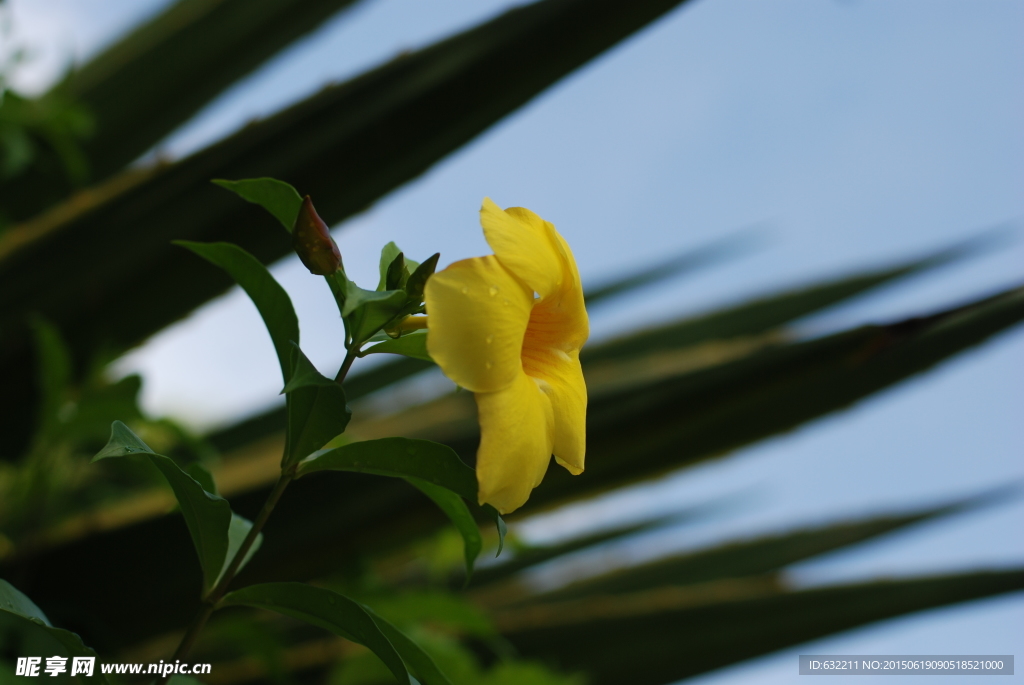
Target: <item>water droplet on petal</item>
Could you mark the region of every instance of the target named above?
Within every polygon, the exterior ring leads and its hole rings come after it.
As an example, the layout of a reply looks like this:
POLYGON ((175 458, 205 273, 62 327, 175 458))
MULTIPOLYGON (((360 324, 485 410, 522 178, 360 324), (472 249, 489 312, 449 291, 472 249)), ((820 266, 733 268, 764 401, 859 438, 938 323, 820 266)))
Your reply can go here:
POLYGON ((464 294, 468 294, 469 290, 468 287, 464 286, 461 289, 461 293, 464 294))
POLYGON ((489 289, 489 293, 491 297, 495 297, 500 289, 495 285, 491 285, 489 289))
POLYGON ((487 361, 486 363, 485 361, 485 368, 489 370, 493 368, 493 365, 491 361, 487 361))
POLYGON ((506 305, 510 305, 510 299, 509 301, 506 297, 504 300, 503 298, 503 303, 506 305))

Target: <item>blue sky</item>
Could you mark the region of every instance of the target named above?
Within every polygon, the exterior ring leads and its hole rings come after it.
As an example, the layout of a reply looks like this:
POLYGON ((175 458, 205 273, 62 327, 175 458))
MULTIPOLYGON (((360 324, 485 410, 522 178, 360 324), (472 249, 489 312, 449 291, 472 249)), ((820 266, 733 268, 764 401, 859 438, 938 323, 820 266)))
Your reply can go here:
MULTIPOLYGON (((443 263, 488 252, 475 219, 483 195, 503 205, 524 205, 553 221, 573 246, 585 282, 593 283, 748 226, 762 226, 765 245, 752 254, 621 300, 593 314, 594 338, 854 269, 912 256, 996 225, 1021 226, 1024 210, 1024 6, 1015 1, 865 0, 699 0, 681 8, 568 78, 424 175, 336 229, 346 265, 357 280, 373 281, 380 245, 393 239, 416 258, 441 250, 443 263)), ((1021 379, 1024 333, 1016 329, 936 370, 846 411, 722 459, 613 496, 529 521, 524 529, 538 539, 681 507, 725 493, 755 493, 746 505, 716 521, 672 528, 598 553, 608 563, 707 544, 717 539, 930 502, 1024 478, 1021 379)), ((338 18, 225 95, 158 147, 163 155, 182 156, 258 117, 388 58, 486 18, 509 4, 491 0, 377 0, 338 18)), ((204 426, 222 424, 269 405, 279 389, 272 349, 253 307, 236 291, 214 301, 130 355, 118 368, 143 372, 147 407, 204 426)), ((901 534, 792 569, 794 582, 805 583, 1017 564, 1024 562, 1024 505, 1017 502, 901 534)), ((816 642, 815 653, 1024 653, 1024 598, 1019 595, 927 613, 816 642)), ((15 35, 40 46, 38 60, 22 74, 23 86, 40 89, 71 57, 84 55, 164 3, 147 0, 10 0, 15 35)), ((808 333, 913 315, 1021 282, 1024 247, 1020 243, 885 290, 802 324, 808 333)), ((297 302, 305 348, 324 371, 336 367, 344 351, 328 293, 293 259, 273 267, 297 302)), ((801 647, 703 677, 708 682, 791 682, 801 647)), ((545 583, 576 571, 546 570, 545 583)))

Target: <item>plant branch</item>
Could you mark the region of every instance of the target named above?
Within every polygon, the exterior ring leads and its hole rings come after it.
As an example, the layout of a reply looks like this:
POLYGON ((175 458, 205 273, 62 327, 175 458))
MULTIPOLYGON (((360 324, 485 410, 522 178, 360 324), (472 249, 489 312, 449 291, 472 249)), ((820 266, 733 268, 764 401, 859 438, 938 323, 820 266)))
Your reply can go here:
POLYGON ((350 347, 334 381, 340 385, 342 384, 358 354, 358 348, 354 351, 350 347))
MULTIPOLYGON (((217 583, 204 597, 199 611, 183 637, 172 659, 179 660, 185 659, 194 645, 206 623, 237 573, 242 563, 271 514, 284 491, 295 476, 295 465, 283 471, 245 538, 217 583)), ((169 675, 157 681, 162 685, 169 679, 169 675)))

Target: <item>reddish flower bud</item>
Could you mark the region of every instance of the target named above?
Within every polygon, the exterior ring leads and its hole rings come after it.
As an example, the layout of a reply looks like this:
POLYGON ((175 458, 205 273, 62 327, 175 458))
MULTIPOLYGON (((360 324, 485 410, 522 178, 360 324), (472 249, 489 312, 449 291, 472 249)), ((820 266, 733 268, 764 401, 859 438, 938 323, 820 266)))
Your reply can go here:
POLYGON ((293 247, 302 262, 314 275, 330 275, 342 267, 342 258, 338 247, 332 238, 327 226, 316 212, 308 195, 304 197, 292 231, 293 247))

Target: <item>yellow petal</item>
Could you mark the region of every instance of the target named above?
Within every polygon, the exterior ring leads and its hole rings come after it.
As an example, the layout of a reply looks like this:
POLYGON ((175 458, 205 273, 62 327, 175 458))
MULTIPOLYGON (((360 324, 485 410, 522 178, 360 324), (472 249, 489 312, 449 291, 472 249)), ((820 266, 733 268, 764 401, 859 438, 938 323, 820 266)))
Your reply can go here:
POLYGON ((557 462, 575 475, 583 472, 586 443, 586 419, 587 393, 577 351, 567 353, 544 345, 538 345, 535 337, 528 331, 522 352, 524 371, 527 375, 537 380, 541 389, 547 396, 551 404, 554 423, 552 450, 557 462))
POLYGON ((474 392, 494 392, 507 388, 521 372, 520 350, 534 300, 532 293, 492 256, 460 260, 430 277, 425 288, 425 300, 429 322, 427 349, 447 377, 457 384, 474 392))
POLYGON ((476 468, 479 487, 479 503, 493 505, 501 514, 512 512, 526 502, 533 488, 540 484, 549 465, 552 452, 553 414, 548 396, 542 392, 535 381, 520 372, 510 387, 498 392, 476 394, 476 399, 481 429, 481 441, 478 451, 476 468))
POLYGON ((490 198, 485 198, 480 212, 481 222, 486 239, 501 263, 542 297, 546 297, 560 288, 564 277, 565 264, 559 253, 553 226, 528 210, 521 208, 500 209, 490 198))

